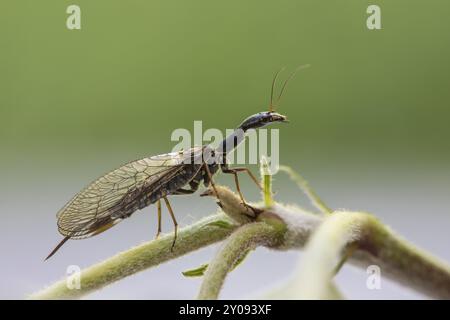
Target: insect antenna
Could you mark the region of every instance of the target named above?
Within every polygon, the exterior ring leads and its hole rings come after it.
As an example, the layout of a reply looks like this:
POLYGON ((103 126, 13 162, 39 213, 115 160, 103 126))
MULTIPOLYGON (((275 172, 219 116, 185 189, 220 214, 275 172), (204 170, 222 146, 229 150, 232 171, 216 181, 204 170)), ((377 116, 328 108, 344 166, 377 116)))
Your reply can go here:
MULTIPOLYGON (((285 81, 280 91, 280 93, 276 101, 276 105, 277 104, 279 103, 281 99, 285 89, 290 80, 294 77, 297 72, 303 69, 310 67, 309 63, 305 65, 302 65, 296 68, 285 81)), ((272 101, 271 102, 271 110, 269 111, 273 111, 272 105, 272 101)), ((270 98, 272 99, 272 97, 270 98)))
POLYGON ((278 75, 286 68, 284 67, 283 67, 276 72, 272 81, 271 89, 270 104, 269 108, 269 112, 273 112, 274 111, 273 98, 274 93, 274 89, 278 75))

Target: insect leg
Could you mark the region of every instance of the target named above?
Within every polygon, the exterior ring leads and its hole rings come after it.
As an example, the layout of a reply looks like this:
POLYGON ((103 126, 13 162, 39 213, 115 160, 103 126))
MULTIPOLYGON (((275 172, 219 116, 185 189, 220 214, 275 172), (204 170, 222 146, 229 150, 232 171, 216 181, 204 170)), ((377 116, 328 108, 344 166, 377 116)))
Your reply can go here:
POLYGON ((197 190, 191 189, 187 189, 179 188, 181 189, 178 189, 174 192, 170 194, 174 195, 186 195, 194 193, 197 190))
POLYGON ((241 199, 244 205, 248 206, 247 205, 244 199, 242 192, 241 193, 238 177, 238 172, 247 172, 253 181, 257 184, 258 188, 262 189, 257 179, 256 178, 248 168, 242 167, 233 168, 229 168, 227 164, 222 164, 221 167, 222 172, 228 174, 233 174, 236 186, 236 188, 241 199))
POLYGON ((199 182, 195 180, 191 180, 190 184, 189 182, 190 189, 179 188, 174 192, 170 194, 174 195, 187 195, 195 193, 198 190, 199 186, 199 182))
POLYGON ((158 239, 159 236, 161 232, 161 222, 162 218, 161 211, 161 203, 159 199, 157 202, 157 208, 158 222, 158 226, 157 233, 155 238, 158 239))
MULTIPOLYGON (((236 172, 246 172, 255 183, 258 187, 259 189, 263 190, 263 189, 258 180, 250 170, 250 169, 243 167, 236 167, 234 168, 227 168, 228 170, 232 170, 236 172)), ((224 173, 226 173, 225 171, 224 173)))
POLYGON ((222 168, 222 172, 228 174, 233 174, 234 176, 235 183, 237 191, 243 204, 246 206, 246 203, 240 188, 237 171, 236 171, 232 169, 226 168, 222 168))
POLYGON ((212 178, 212 175, 206 162, 205 161, 203 165, 208 176, 212 187, 216 197, 218 200, 218 204, 221 208, 222 206, 219 195, 216 188, 215 184, 212 178))
POLYGON ((167 208, 173 221, 174 225, 174 239, 171 247, 171 251, 173 251, 177 237, 178 222, 177 224, 177 222, 171 206, 166 196, 163 197, 163 198, 165 202, 167 208))

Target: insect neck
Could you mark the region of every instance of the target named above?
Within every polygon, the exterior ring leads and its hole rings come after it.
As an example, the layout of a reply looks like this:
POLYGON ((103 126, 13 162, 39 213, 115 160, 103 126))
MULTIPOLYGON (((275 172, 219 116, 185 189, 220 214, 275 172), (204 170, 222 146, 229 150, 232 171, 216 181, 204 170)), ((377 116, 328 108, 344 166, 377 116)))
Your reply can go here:
POLYGON ((233 131, 233 133, 228 136, 221 142, 216 150, 221 153, 226 154, 228 154, 236 148, 245 138, 245 132, 248 130, 241 127, 239 127, 233 131))

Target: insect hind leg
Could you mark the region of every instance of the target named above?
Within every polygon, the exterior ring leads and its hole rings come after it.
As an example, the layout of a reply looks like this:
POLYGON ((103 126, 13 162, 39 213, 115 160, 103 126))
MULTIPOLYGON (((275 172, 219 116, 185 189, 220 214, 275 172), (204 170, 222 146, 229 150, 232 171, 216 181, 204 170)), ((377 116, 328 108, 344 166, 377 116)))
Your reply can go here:
POLYGON ((178 224, 171 206, 166 196, 163 197, 167 208, 174 224, 174 239, 171 248, 171 250, 172 252, 177 238, 178 224))
POLYGON ((186 189, 182 188, 177 189, 176 191, 171 194, 173 195, 186 195, 195 193, 198 189, 199 187, 199 183, 196 181, 192 181, 189 183, 190 189, 186 189))
POLYGON ((203 165, 204 167, 204 169, 207 174, 208 178, 213 190, 215 195, 218 200, 218 202, 217 204, 221 207, 223 207, 222 203, 219 196, 218 192, 216 188, 216 186, 213 180, 211 172, 207 163, 205 161, 203 165))
POLYGON ((159 199, 157 202, 157 210, 158 222, 158 226, 157 233, 155 239, 159 239, 158 238, 161 232, 162 219, 161 208, 161 202, 159 199))

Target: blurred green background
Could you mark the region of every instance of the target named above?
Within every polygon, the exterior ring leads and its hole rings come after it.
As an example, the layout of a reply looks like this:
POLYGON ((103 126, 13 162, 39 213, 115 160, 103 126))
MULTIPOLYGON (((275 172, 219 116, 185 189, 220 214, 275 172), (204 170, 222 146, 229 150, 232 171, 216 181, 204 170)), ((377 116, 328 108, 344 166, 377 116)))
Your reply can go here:
POLYGON ((69 30, 65 27, 66 9, 73 1, 27 1, 3 2, 1 23, 0 128, 3 160, 12 165, 31 160, 40 166, 71 165, 83 158, 108 152, 131 155, 160 153, 171 149, 170 134, 174 128, 192 128, 193 120, 204 120, 204 127, 232 128, 248 115, 267 108, 270 82, 275 71, 285 65, 288 70, 309 62, 313 67, 300 72, 290 85, 279 110, 291 118, 291 125, 282 129, 282 156, 314 162, 336 162, 372 166, 370 162, 421 163, 444 165, 449 162, 450 112, 450 60, 449 23, 450 5, 449 1, 376 1, 382 8, 382 30, 371 31, 366 28, 366 8, 373 1, 194 1, 76 1, 82 12, 82 30, 69 30))
MULTIPOLYGON (((69 257, 75 254, 87 265, 136 243, 133 230, 119 239, 125 241, 120 248, 111 241, 116 231, 80 243, 87 251, 68 249, 51 264, 42 265, 41 261, 58 239, 54 215, 63 204, 84 185, 103 173, 133 159, 170 151, 175 144, 169 140, 175 128, 193 129, 193 120, 203 120, 203 128, 234 128, 248 115, 267 109, 273 74, 285 65, 289 71, 300 65, 311 64, 310 68, 300 71, 290 84, 278 110, 292 121, 280 129, 280 161, 302 172, 333 207, 346 207, 368 210, 382 216, 408 236, 438 255, 448 255, 448 243, 450 175, 450 2, 445 0, 346 1, 282 0, 213 1, 209 0, 173 1, 162 0, 30 1, 21 0, 0 2, 0 149, 2 244, 17 246, 3 248, 14 258, 1 268, 17 276, 2 279, 17 289, 0 292, 2 296, 20 296, 26 291, 36 290, 62 273, 69 257), (71 3, 81 6, 82 30, 67 30, 66 9, 71 3), (381 6, 382 30, 368 30, 366 9, 370 3, 381 6), (80 252, 89 252, 90 246, 100 246, 87 257, 80 252), (34 275, 23 266, 34 265, 34 275)), ((286 179, 277 179, 276 189, 284 200, 298 202, 298 194, 286 179)), ((150 239, 154 234, 141 229, 139 239, 150 239)), ((194 201, 189 198, 178 204, 188 210, 194 201)), ((211 200, 211 206, 198 212, 206 214, 215 208, 211 200)), ((153 225, 155 216, 141 220, 153 225)), ((251 197, 257 194, 253 187, 247 189, 251 197)), ((140 227, 130 221, 129 228, 140 227)))

